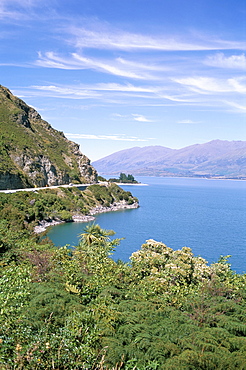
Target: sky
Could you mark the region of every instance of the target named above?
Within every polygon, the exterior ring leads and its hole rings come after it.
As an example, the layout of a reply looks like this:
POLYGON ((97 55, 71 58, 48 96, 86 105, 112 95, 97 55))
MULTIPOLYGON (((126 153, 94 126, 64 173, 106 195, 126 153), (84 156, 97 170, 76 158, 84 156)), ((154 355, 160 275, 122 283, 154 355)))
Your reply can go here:
POLYGON ((246 140, 246 74, 245 38, 246 34, 246 0, 68 0, 0 0, 0 83, 35 109, 56 129, 64 132, 67 138, 80 144, 81 151, 93 161, 127 148, 157 145, 178 149, 189 145, 200 144, 213 140, 246 140))

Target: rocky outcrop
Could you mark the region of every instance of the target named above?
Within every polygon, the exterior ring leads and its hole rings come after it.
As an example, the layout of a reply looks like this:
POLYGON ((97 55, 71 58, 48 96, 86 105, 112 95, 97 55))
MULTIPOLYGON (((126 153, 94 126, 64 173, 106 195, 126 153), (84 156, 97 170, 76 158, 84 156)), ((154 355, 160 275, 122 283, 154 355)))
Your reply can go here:
MULTIPOLYGON (((114 202, 114 203, 107 207, 103 206, 99 206, 95 207, 90 210, 88 215, 80 214, 76 214, 72 216, 72 222, 84 222, 82 223, 90 222, 95 220, 95 215, 108 212, 117 211, 128 209, 135 209, 139 207, 139 203, 137 202, 133 202, 135 203, 129 205, 125 200, 118 202, 114 202)), ((38 225, 34 227, 34 233, 41 233, 45 231, 48 227, 57 225, 66 222, 61 220, 55 219, 57 220, 44 220, 40 221, 38 225)))
POLYGON ((67 184, 71 182, 76 183, 97 183, 97 173, 86 156, 80 152, 79 145, 68 140, 63 133, 52 128, 50 124, 42 119, 39 113, 20 99, 16 97, 6 88, 0 85, 0 142, 1 146, 0 153, 0 189, 10 189, 39 186, 37 187, 67 184))
POLYGON ((30 186, 30 183, 24 178, 19 174, 13 174, 8 172, 6 173, 0 173, 0 189, 16 189, 28 187, 30 186))
POLYGON ((66 173, 57 172, 55 165, 51 163, 50 159, 48 157, 41 155, 35 157, 31 157, 24 153, 14 154, 12 153, 10 156, 14 163, 20 168, 21 168, 24 173, 28 175, 30 182, 36 186, 40 187, 56 185, 68 184, 70 181, 69 175, 66 173))
POLYGON ((139 207, 139 203, 137 202, 131 203, 133 204, 129 204, 125 201, 123 200, 119 202, 114 202, 114 203, 107 207, 103 206, 98 206, 91 209, 89 213, 90 215, 94 215, 108 212, 117 211, 127 209, 135 209, 139 207))

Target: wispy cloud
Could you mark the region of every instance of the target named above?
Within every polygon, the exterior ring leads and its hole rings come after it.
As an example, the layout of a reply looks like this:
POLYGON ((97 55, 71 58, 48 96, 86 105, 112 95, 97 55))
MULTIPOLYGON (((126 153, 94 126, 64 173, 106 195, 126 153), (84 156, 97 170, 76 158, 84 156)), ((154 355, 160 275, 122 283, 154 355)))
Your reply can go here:
POLYGON ((174 81, 182 85, 186 86, 193 91, 203 94, 216 93, 229 93, 227 92, 246 93, 246 85, 242 83, 246 78, 244 77, 237 78, 221 79, 214 78, 208 77, 188 77, 186 78, 174 79, 174 81))
POLYGON ((132 114, 124 115, 116 113, 115 113, 111 115, 113 120, 124 120, 131 121, 133 120, 139 122, 154 122, 143 115, 139 114, 132 114))
POLYGON ((246 82, 246 77, 241 77, 239 78, 234 78, 228 79, 228 81, 229 85, 233 88, 235 92, 242 93, 242 94, 246 93, 246 84, 242 82, 246 82))
POLYGON ((205 64, 210 66, 223 68, 238 69, 246 69, 246 59, 245 54, 237 55, 232 55, 228 57, 225 56, 224 53, 216 53, 215 55, 211 55, 206 58, 204 62, 205 64))
POLYGON ((243 47, 244 43, 217 39, 212 38, 208 36, 202 38, 197 35, 195 38, 191 36, 187 37, 187 41, 182 37, 178 36, 158 35, 149 36, 149 35, 127 32, 117 29, 104 30, 105 26, 102 25, 100 31, 92 29, 86 28, 71 27, 66 31, 74 37, 75 46, 78 48, 114 49, 127 50, 150 50, 169 51, 208 50, 239 49, 243 47))
POLYGON ((0 5, 0 19, 2 20, 7 19, 11 19, 11 21, 23 19, 22 14, 20 12, 8 10, 1 4, 0 5))
MULTIPOLYGON (((32 65, 28 64, 24 64, 20 62, 19 63, 17 62, 10 62, 6 63, 0 63, 0 66, 18 67, 25 68, 25 67, 28 68, 32 68, 32 65)), ((0 37, 1 39, 1 35, 0 37)))
POLYGON ((152 62, 147 63, 137 62, 139 61, 128 60, 124 58, 120 57, 116 59, 118 60, 117 61, 128 68, 133 68, 139 70, 145 70, 158 72, 162 71, 168 71, 172 70, 172 67, 169 65, 163 66, 156 62, 153 64, 150 63, 152 62))
POLYGON ((23 8, 28 7, 32 7, 44 1, 42 0, 1 0, 1 5, 4 6, 10 6, 14 5, 23 8))
POLYGON ((41 0, 1 0, 0 3, 0 19, 7 20, 11 21, 11 22, 27 20, 28 19, 32 19, 33 14, 28 13, 37 6, 42 5, 43 1, 41 0))
POLYGON ((113 117, 111 118, 116 119, 128 119, 129 117, 129 115, 124 115, 116 113, 114 113, 110 115, 113 117))
POLYGON ((109 91, 128 92, 136 92, 149 93, 153 93, 158 90, 154 87, 148 86, 136 86, 132 84, 128 83, 127 84, 109 83, 101 83, 94 85, 93 89, 100 91, 109 91))
POLYGON ((99 140, 104 140, 121 141, 140 142, 144 142, 149 140, 149 138, 147 139, 143 139, 138 137, 132 136, 128 136, 123 134, 105 135, 85 134, 81 134, 65 133, 65 136, 69 139, 80 139, 99 140))
POLYGON ((129 96, 133 97, 138 98, 141 93, 141 98, 145 98, 147 99, 151 97, 154 98, 158 89, 154 87, 150 87, 138 86, 130 84, 104 83, 99 84, 84 85, 83 84, 77 85, 35 85, 30 87, 29 90, 37 90, 43 92, 43 96, 50 96, 63 98, 82 99, 90 98, 99 99, 106 101, 113 99, 115 101, 121 99, 122 105, 124 102, 121 97, 125 97, 129 102, 129 96))
MULTIPOLYGON (((240 99, 244 97, 246 90, 245 82, 246 78, 222 79, 217 79, 201 77, 187 77, 185 78, 175 78, 168 84, 163 87, 163 90, 167 89, 174 94, 172 95, 162 91, 162 86, 142 86, 130 84, 108 83, 91 84, 65 85, 52 84, 48 85, 35 85, 25 89, 15 91, 18 96, 27 97, 33 96, 79 100, 88 100, 86 108, 98 106, 115 106, 115 104, 128 107, 146 107, 177 106, 181 105, 207 107, 211 107, 221 109, 228 107, 227 101, 232 101, 242 106, 240 99)), ((138 113, 128 113, 127 115, 115 113, 111 115, 112 119, 142 122, 154 122, 151 118, 147 117, 140 112, 138 113)))
POLYGON ((126 68, 124 69, 118 67, 120 66, 116 66, 116 63, 113 64, 111 60, 111 63, 101 61, 97 59, 87 58, 86 58, 75 53, 72 53, 73 57, 80 62, 83 66, 88 68, 97 70, 112 74, 114 75, 126 77, 139 79, 146 78, 146 76, 142 76, 126 68))
POLYGON ((159 96, 164 99, 174 103, 185 103, 183 104, 187 103, 191 103, 197 101, 197 97, 195 100, 194 96, 191 96, 191 94, 183 93, 179 93, 179 95, 178 92, 174 95, 160 94, 159 96))
POLYGON ((233 110, 239 113, 245 113, 246 111, 246 104, 242 105, 242 104, 235 103, 237 102, 226 101, 225 103, 229 106, 233 107, 235 109, 233 110))
POLYGON ((74 99, 93 98, 97 98, 101 96, 97 92, 92 89, 84 88, 79 87, 81 86, 72 86, 74 87, 68 86, 48 85, 44 85, 46 86, 33 86, 30 88, 34 89, 44 91, 48 96, 65 98, 69 97, 74 99))
MULTIPOLYGON (((48 52, 44 54, 40 53, 36 65, 44 67, 67 69, 90 69, 123 78, 139 80, 138 83, 126 83, 112 82, 87 85, 63 86, 52 85, 48 86, 34 86, 35 89, 45 92, 50 96, 78 99, 95 99, 100 100, 108 104, 133 105, 137 106, 142 101, 141 105, 154 106, 158 104, 211 106, 220 108, 226 105, 225 98, 229 101, 235 101, 231 94, 245 94, 246 90, 245 77, 231 77, 228 73, 228 77, 220 78, 214 77, 212 72, 207 73, 203 68, 205 60, 201 60, 200 67, 195 76, 189 76, 187 65, 191 62, 185 58, 183 62, 185 68, 177 67, 171 71, 165 70, 166 67, 161 64, 161 59, 157 59, 148 65, 148 57, 143 64, 138 58, 134 59, 121 58, 104 59, 100 57, 89 58, 77 53, 71 53, 69 57, 64 57, 52 52, 48 52), (142 103, 144 99, 146 103, 142 103)), ((244 58, 244 54, 238 59, 221 57, 225 54, 220 53, 213 61, 228 63, 232 66, 233 62, 242 65, 244 58)), ((148 118, 137 115, 130 118, 140 122, 148 122, 148 118)))
POLYGON ((140 63, 134 62, 129 62, 120 58, 102 59, 104 58, 92 58, 76 53, 72 53, 67 57, 63 57, 53 52, 47 52, 43 54, 39 51, 37 60, 34 64, 41 67, 51 68, 64 69, 70 70, 89 69, 110 74, 122 77, 125 77, 135 79, 155 79, 156 77, 148 72, 151 71, 157 71, 160 67, 148 65, 144 65, 140 63))
POLYGON ((195 121, 187 119, 183 119, 185 120, 181 120, 177 121, 177 123, 184 124, 196 124, 201 122, 199 121, 195 121))
POLYGON ((139 114, 132 114, 134 120, 140 122, 152 122, 152 121, 148 119, 144 116, 139 114))
POLYGON ((37 66, 50 68, 67 69, 73 70, 78 69, 84 69, 83 65, 80 63, 76 62, 71 58, 67 58, 58 56, 56 53, 52 52, 48 52, 44 53, 38 52, 38 58, 36 62, 35 63, 37 66))

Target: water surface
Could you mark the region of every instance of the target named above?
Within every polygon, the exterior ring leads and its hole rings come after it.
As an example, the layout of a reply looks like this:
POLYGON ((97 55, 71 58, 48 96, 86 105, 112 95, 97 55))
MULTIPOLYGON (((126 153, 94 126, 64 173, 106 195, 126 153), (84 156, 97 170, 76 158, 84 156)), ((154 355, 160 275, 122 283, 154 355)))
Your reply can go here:
MULTIPOLYGON (((149 186, 127 185, 121 186, 139 199, 140 205, 138 209, 120 211, 96 215, 96 222, 104 229, 113 229, 116 233, 115 237, 125 238, 117 248, 112 258, 127 261, 132 253, 139 249, 146 240, 151 239, 164 242, 168 246, 174 249, 179 249, 185 246, 191 247, 194 255, 201 255, 210 263, 217 261, 221 255, 233 255, 229 260, 233 269, 239 273, 246 272, 246 182, 233 180, 214 180, 182 178, 137 177, 137 180, 149 186)), ((78 244, 79 236, 83 231, 86 224, 82 223, 68 223, 53 227, 47 234, 58 247, 69 243, 72 247, 78 244)))

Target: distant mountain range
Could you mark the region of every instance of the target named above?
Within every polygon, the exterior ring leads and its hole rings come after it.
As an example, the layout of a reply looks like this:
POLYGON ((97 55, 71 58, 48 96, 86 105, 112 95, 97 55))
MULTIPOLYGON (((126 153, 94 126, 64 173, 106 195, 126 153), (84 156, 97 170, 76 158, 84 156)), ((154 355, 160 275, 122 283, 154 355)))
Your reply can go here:
POLYGON ((177 177, 186 176, 190 177, 225 178, 231 178, 246 179, 246 141, 230 141, 215 140, 202 144, 196 144, 180 149, 172 149, 161 146, 133 147, 134 148, 119 151, 92 163, 100 175, 114 175, 123 172, 135 175, 152 176, 173 176, 177 177))

